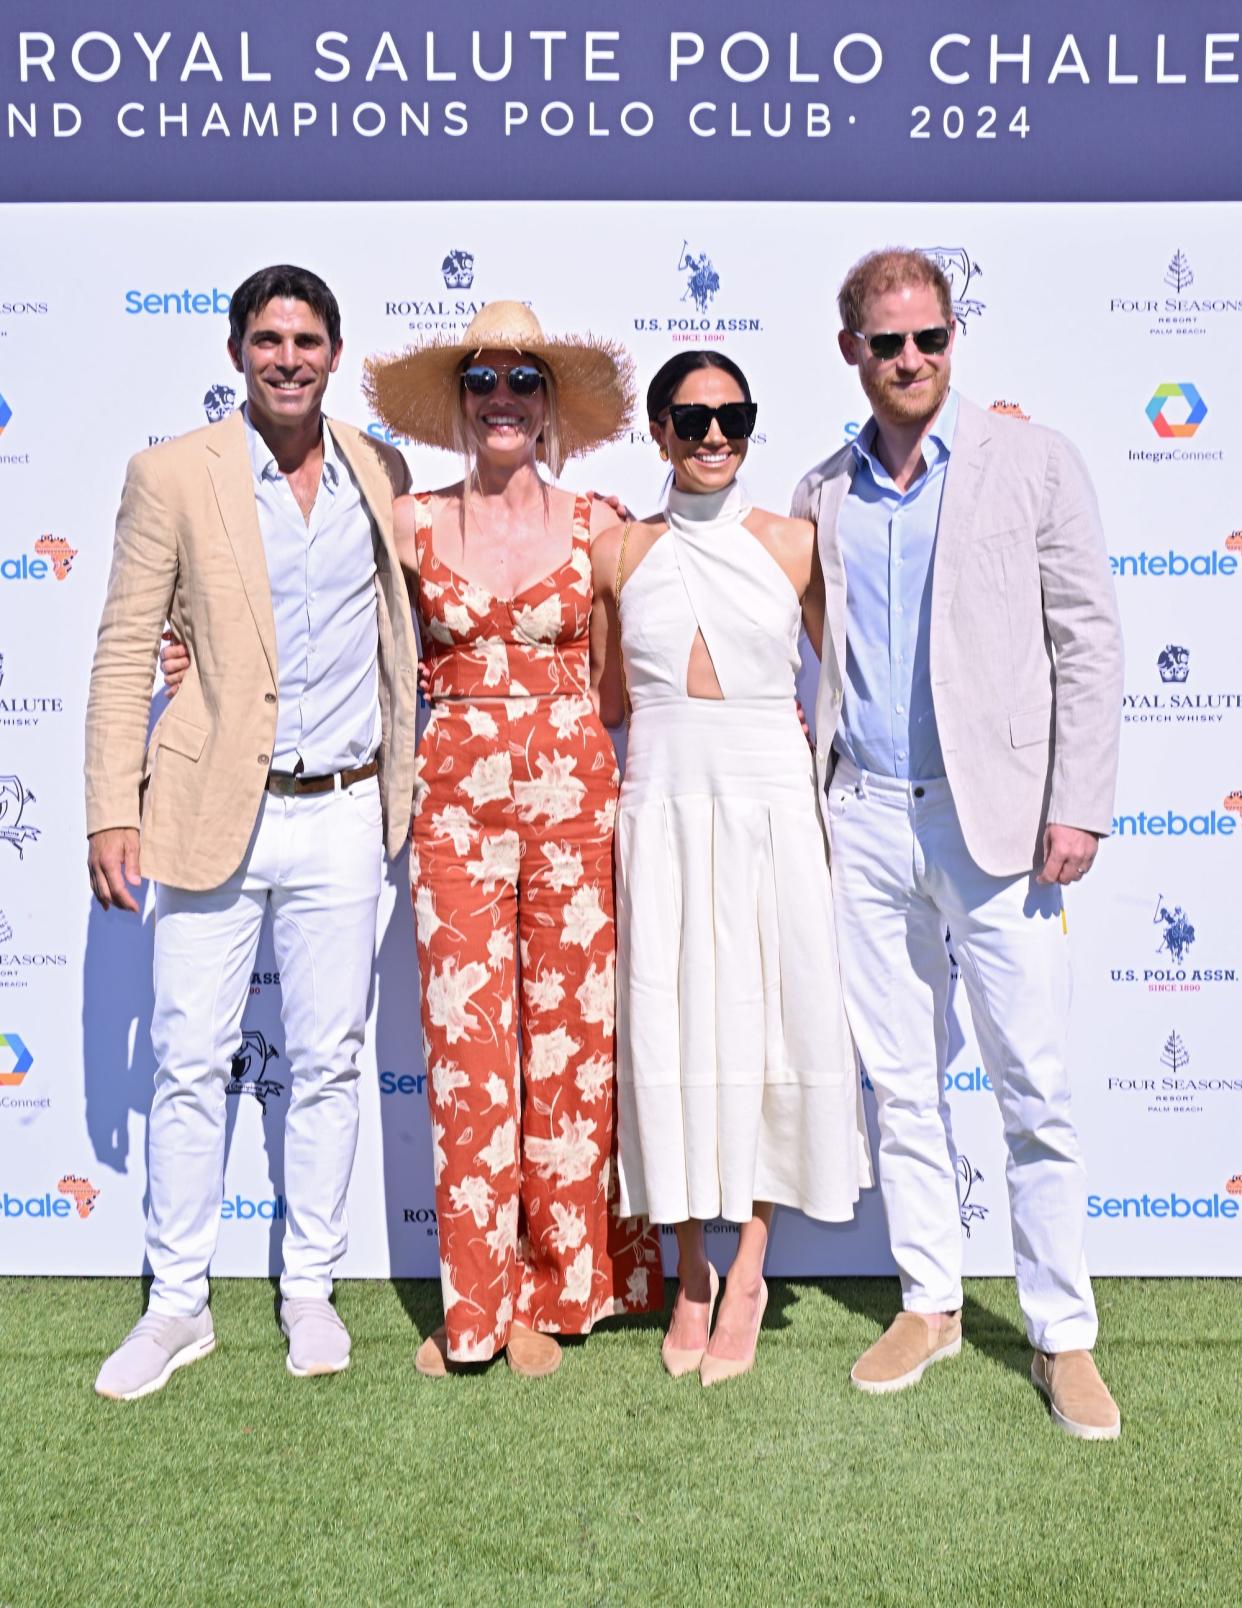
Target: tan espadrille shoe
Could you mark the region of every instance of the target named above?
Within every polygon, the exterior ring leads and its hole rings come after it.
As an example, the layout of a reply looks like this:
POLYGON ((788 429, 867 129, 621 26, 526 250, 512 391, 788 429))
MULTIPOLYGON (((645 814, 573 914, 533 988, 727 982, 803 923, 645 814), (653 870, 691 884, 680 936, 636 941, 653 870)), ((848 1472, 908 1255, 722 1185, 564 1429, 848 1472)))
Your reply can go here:
POLYGON ((559 1369, 562 1357, 561 1347, 554 1336, 534 1331, 524 1325, 513 1323, 505 1353, 510 1369, 520 1375, 531 1377, 545 1377, 559 1369))
POLYGON ((1035 1352, 1031 1369, 1032 1382, 1049 1401, 1053 1422, 1068 1433, 1078 1438, 1093 1440, 1118 1438, 1120 1433, 1120 1411, 1098 1372, 1091 1351, 1072 1350, 1055 1354, 1035 1352))
POLYGON ((935 1362, 958 1355, 961 1348, 962 1333, 960 1312, 947 1315, 944 1323, 937 1329, 931 1329, 920 1315, 902 1311, 879 1339, 855 1363, 850 1375, 851 1382, 862 1391, 879 1394, 902 1390, 918 1382, 927 1368, 935 1362))

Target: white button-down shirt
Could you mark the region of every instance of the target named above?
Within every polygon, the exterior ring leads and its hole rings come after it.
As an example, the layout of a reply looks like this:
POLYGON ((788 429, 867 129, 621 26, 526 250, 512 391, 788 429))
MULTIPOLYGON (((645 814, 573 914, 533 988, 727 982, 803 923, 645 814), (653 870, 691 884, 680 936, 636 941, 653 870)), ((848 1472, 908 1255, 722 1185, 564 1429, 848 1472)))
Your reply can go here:
POLYGON ((291 489, 261 435, 244 414, 261 536, 265 550, 276 632, 278 715, 271 769, 319 776, 368 763, 378 749, 381 727, 378 693, 378 614, 374 521, 344 458, 338 451, 326 423, 323 429, 323 473, 309 519, 304 518, 291 489))
POLYGON ((930 664, 930 615, 935 546, 945 479, 958 415, 957 395, 951 391, 921 446, 926 469, 905 492, 900 491, 874 454, 875 420, 870 420, 854 443, 855 471, 839 515, 838 530, 846 574, 847 662, 842 708, 834 748, 861 769, 901 779, 938 779, 946 775, 932 699, 930 664))

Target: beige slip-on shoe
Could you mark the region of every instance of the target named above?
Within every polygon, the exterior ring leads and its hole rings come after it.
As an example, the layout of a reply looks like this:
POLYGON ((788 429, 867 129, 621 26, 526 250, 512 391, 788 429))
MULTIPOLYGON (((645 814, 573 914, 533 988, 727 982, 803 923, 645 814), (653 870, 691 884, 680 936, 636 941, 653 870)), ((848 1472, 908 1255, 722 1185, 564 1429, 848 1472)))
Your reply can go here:
POLYGON ((1070 1435, 1087 1440, 1116 1439, 1120 1433, 1120 1414, 1116 1404, 1098 1372, 1091 1352, 1087 1350, 1072 1350, 1055 1354, 1035 1352, 1031 1369, 1032 1382, 1048 1400, 1053 1421, 1070 1435))
POLYGON ((545 1377, 556 1371, 562 1360, 561 1346, 553 1335, 536 1332, 523 1324, 513 1323, 505 1352, 509 1368, 517 1374, 529 1377, 545 1377))
MULTIPOLYGON (((664 1367, 671 1377, 679 1378, 697 1370, 704 1356, 706 1346, 697 1348, 676 1348, 669 1346, 667 1334, 661 1346, 661 1356, 664 1367)), ((719 1277, 715 1267, 709 1264, 709 1294, 707 1328, 710 1335, 712 1319, 720 1287, 719 1277)))
POLYGON ((878 1394, 899 1391, 917 1383, 931 1363, 958 1355, 961 1349, 962 1332, 960 1312, 947 1315, 943 1324, 937 1329, 931 1329, 920 1314, 902 1311, 885 1332, 856 1362, 850 1374, 851 1383, 864 1392, 878 1394))

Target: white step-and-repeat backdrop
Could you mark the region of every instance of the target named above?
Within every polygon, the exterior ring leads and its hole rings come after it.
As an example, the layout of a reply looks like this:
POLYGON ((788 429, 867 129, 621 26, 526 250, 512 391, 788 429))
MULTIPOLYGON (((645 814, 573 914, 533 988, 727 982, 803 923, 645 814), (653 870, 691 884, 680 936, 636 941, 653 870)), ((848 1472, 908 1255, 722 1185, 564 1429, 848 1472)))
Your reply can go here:
MULTIPOLYGON (((331 282, 343 306, 345 345, 328 410, 371 429, 358 386, 363 356, 463 325, 487 299, 528 299, 550 331, 590 329, 626 342, 644 381, 680 343, 719 345, 746 368, 761 412, 746 474, 755 501, 782 510, 800 473, 858 430, 866 404, 835 348, 834 290, 853 259, 872 246, 899 241, 932 250, 951 276, 961 325, 954 379, 975 401, 1064 430, 1081 446, 1098 485, 1125 627, 1128 660, 1117 820, 1090 879, 1067 898, 1076 975, 1072 1041, 1075 1111, 1090 1162, 1089 1257, 1098 1273, 1236 1274, 1242 1266, 1242 924, 1242 668, 1238 632, 1242 594, 1242 392, 1242 207, 1230 205, 527 203, 84 204, 7 207, 0 265, 0 1272, 131 1274, 141 1269, 146 1127, 154 1071, 150 1046, 152 919, 101 913, 87 898, 81 772, 87 679, 125 463, 136 450, 225 414, 240 398, 226 350, 228 292, 257 264, 305 262, 331 282)), ((383 902, 346 1275, 436 1274, 438 1262, 411 913, 404 861, 392 866, 383 902)), ((264 942, 229 1086, 229 1152, 216 1271, 259 1274, 277 1265, 284 1212, 281 1128, 289 1089, 276 966, 264 942)), ((968 1271, 1000 1274, 1012 1266, 1000 1121, 963 1000, 958 1000, 946 1093, 957 1149, 968 1271)), ((869 1191, 852 1226, 824 1228, 783 1213, 770 1255, 773 1273, 881 1272, 891 1269, 878 1194, 869 1191)), ((614 491, 645 513, 658 498, 664 474, 643 428, 566 473, 568 484, 614 491)), ((422 486, 455 476, 453 463, 400 441, 422 486)))

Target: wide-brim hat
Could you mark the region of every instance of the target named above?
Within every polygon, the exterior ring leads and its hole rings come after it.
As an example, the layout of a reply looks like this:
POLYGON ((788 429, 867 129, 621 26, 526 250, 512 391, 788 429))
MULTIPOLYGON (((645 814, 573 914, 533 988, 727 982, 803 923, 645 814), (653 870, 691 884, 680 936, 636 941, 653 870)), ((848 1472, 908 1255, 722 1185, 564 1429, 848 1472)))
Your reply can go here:
POLYGON ((458 445, 454 427, 461 414, 459 374, 464 366, 481 351, 503 349, 538 358, 553 376, 561 450, 565 458, 581 455, 618 437, 630 423, 635 399, 633 359, 621 344, 590 335, 546 336, 535 314, 523 303, 505 300, 488 303, 477 313, 461 337, 439 337, 396 354, 371 357, 364 364, 363 392, 379 417, 394 431, 422 444, 452 450, 458 445))

